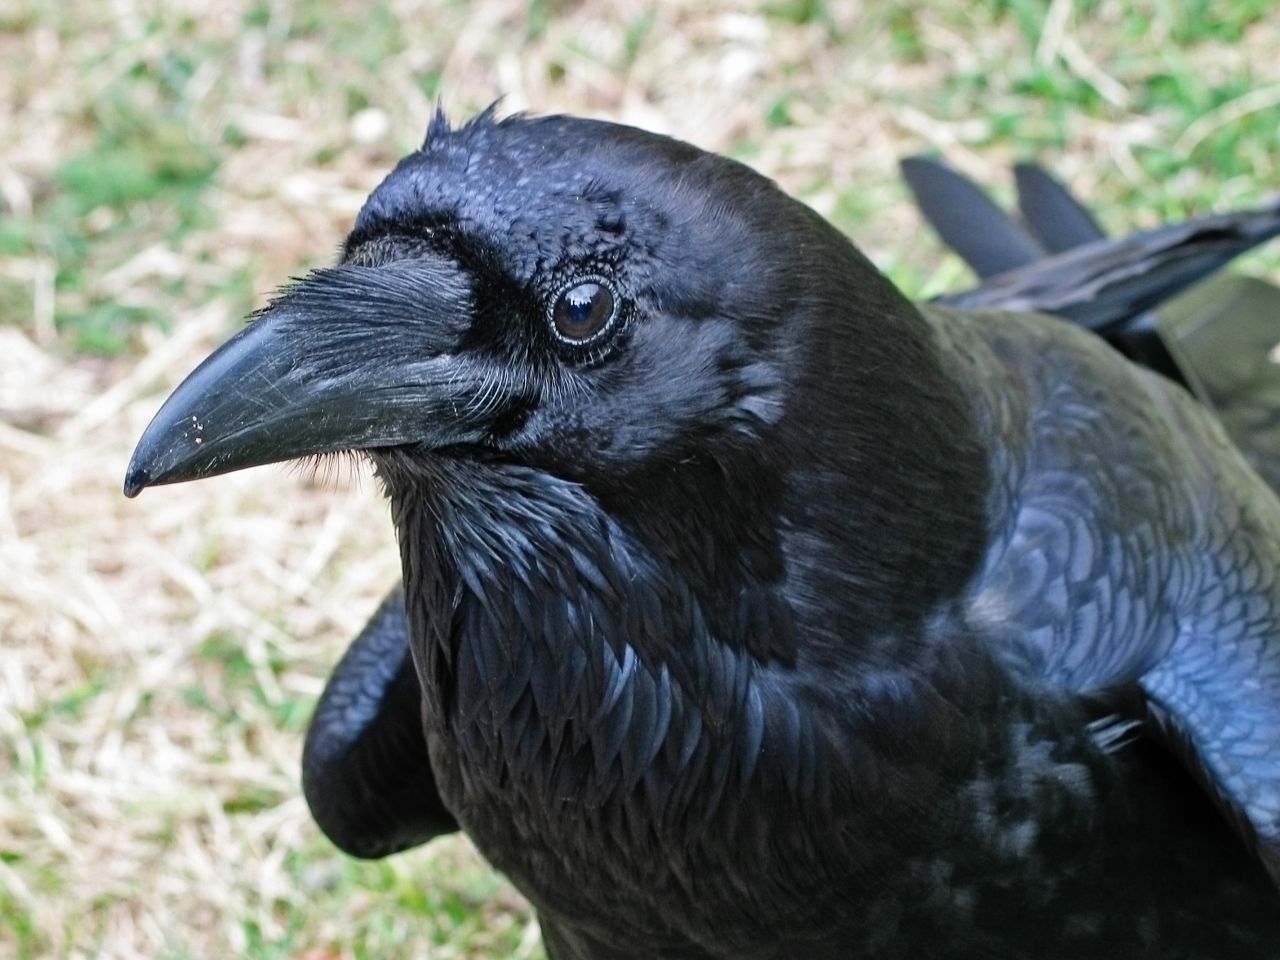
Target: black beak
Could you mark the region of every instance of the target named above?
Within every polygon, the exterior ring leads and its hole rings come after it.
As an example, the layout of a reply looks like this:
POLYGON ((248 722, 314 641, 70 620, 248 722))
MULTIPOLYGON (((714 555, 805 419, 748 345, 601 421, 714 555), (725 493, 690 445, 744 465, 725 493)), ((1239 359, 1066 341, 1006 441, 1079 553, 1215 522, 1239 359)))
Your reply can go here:
POLYGON ((466 275, 450 260, 430 255, 374 267, 348 266, 314 272, 275 300, 258 318, 199 365, 165 402, 140 439, 127 470, 123 492, 131 498, 148 486, 194 479, 313 454, 411 444, 441 445, 477 442, 486 435, 483 423, 468 414, 484 376, 459 356, 459 345, 471 322, 472 298, 466 275))

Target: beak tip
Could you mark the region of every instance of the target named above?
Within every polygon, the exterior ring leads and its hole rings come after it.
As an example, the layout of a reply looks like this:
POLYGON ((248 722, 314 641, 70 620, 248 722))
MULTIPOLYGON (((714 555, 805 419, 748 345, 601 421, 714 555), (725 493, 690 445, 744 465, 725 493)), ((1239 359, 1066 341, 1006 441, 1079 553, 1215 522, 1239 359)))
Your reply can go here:
POLYGON ((126 473, 123 490, 125 496, 130 499, 134 498, 146 487, 152 482, 152 477, 149 471, 134 461, 130 464, 126 473))

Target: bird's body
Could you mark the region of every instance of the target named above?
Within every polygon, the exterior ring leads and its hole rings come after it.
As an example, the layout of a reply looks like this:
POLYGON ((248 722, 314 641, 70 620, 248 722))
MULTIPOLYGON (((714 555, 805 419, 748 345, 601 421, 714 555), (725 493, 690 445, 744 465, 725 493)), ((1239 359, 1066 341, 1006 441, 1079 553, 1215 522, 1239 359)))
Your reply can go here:
POLYGON ((1271 957, 1280 943, 1280 895, 1254 853, 1274 860, 1280 824, 1280 504, 1192 400, 1065 323, 1036 315, 979 315, 912 306, 825 222, 741 166, 638 131, 566 118, 482 119, 454 132, 440 124, 368 201, 337 269, 303 282, 180 387, 135 456, 128 488, 328 449, 367 448, 390 498, 402 552, 407 623, 432 770, 446 809, 537 906, 554 960, 903 957, 1271 957))
MULTIPOLYGON (((405 584, 428 704, 440 706, 426 721, 434 768, 447 804, 488 857, 531 896, 565 957, 812 957, 952 955, 1081 957, 1104 941, 1124 956, 1269 955, 1280 939, 1276 891, 1202 802, 1187 803, 1192 781, 1162 772, 1156 756, 1110 743, 1111 715, 1078 695, 1139 684, 1152 662, 1177 662, 1165 641, 1220 614, 1224 569, 1253 570, 1250 584, 1274 587, 1275 560, 1243 563, 1225 551, 1234 521, 1206 501, 1203 471, 1257 483, 1177 388, 1127 365, 1066 324, 931 310, 928 315, 951 371, 964 382, 977 434, 1002 439, 986 451, 1008 486, 993 487, 987 516, 999 516, 970 579, 907 631, 868 636, 855 603, 834 607, 808 598, 856 594, 866 577, 840 542, 826 542, 821 569, 784 578, 778 589, 800 636, 830 635, 829 647, 799 650, 796 663, 762 663, 711 625, 718 620, 691 577, 680 577, 616 506, 607 510, 588 489, 521 466, 444 460, 416 481, 385 468, 405 552, 438 558, 405 584), (1185 419, 1190 439, 1168 430, 1169 416, 1185 419), (546 613, 549 592, 566 598, 562 612, 546 613), (1181 548, 1156 558, 1147 546, 1158 541, 1181 548), (1098 879, 1125 876, 1126 891, 1098 879)), ((793 513, 822 494, 805 468, 781 496, 782 556, 816 554, 810 528, 793 513)), ((1195 641, 1229 640, 1218 622, 1195 641)), ((672 507, 696 523, 684 497, 672 496, 672 507)), ((1254 672, 1268 663, 1229 657, 1254 672)), ((948 552, 958 545, 944 535, 934 548, 948 552)), ((1280 537, 1258 547, 1271 558, 1280 537)), ((1226 693, 1239 698, 1243 674, 1226 693)))

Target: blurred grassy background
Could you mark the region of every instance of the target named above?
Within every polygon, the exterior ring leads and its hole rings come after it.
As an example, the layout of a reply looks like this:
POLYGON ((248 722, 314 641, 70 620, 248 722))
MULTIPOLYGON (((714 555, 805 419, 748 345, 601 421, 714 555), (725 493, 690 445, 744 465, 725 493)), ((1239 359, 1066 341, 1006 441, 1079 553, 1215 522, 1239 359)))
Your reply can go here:
MULTIPOLYGON (((655 128, 749 161, 835 221, 908 291, 925 296, 966 279, 921 227, 895 174, 899 155, 935 149, 1009 197, 1005 170, 1014 158, 1039 157, 1092 200, 1111 231, 1261 201, 1280 184, 1280 24, 1270 0, 973 0, 964 4, 828 3, 817 0, 677 1, 646 9, 618 2, 228 0, 215 6, 193 0, 8 0, 0 10, 0 770, 0 958, 89 957, 540 957, 536 925, 520 898, 457 837, 379 864, 341 857, 311 826, 296 783, 301 734, 328 669, 398 572, 387 514, 368 478, 261 470, 123 500, 118 491, 131 445, 166 390, 285 278, 329 261, 361 201, 398 156, 416 147, 436 101, 461 118, 504 95, 503 110, 574 111, 655 128)), ((1254 255, 1247 268, 1276 275, 1280 251, 1254 255)))

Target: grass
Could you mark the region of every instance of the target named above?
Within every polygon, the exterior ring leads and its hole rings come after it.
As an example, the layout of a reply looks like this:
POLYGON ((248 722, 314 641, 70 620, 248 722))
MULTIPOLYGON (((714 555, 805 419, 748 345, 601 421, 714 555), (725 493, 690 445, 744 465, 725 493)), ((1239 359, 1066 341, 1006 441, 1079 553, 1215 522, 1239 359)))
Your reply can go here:
MULTIPOLYGON (((378 864, 346 860, 315 832, 298 793, 298 752, 307 717, 331 665, 398 572, 387 513, 367 478, 259 470, 124 501, 118 491, 129 449, 165 390, 285 278, 330 259, 362 199, 399 155, 417 145, 436 99, 462 117, 505 93, 504 108, 586 113, 656 128, 747 160, 834 220, 907 290, 920 295, 964 283, 965 271, 923 232, 894 170, 899 155, 933 149, 1008 196, 1008 164, 1038 156, 1091 199, 1112 231, 1260 201, 1280 183, 1280 28, 1267 0, 987 1, 944 6, 765 0, 720 5, 680 0, 638 12, 620 3, 493 0, 425 3, 231 0, 225 4, 12 0, 0 12, 0 688, 0 958, 160 958, 539 957, 536 923, 521 898, 457 837, 378 864)), ((1247 269, 1278 276, 1280 252, 1252 256, 1247 269)))

